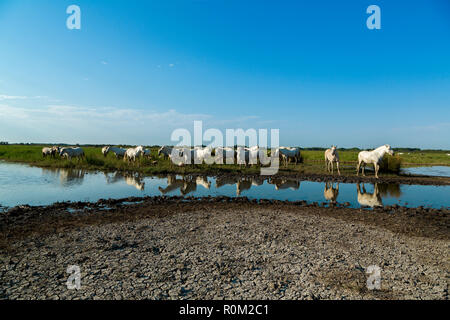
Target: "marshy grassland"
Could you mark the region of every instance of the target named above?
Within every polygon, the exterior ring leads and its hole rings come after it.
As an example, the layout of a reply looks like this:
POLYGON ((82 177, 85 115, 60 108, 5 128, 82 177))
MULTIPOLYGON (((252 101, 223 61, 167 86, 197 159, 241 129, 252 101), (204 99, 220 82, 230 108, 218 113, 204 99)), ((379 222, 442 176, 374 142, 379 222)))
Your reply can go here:
MULTIPOLYGON (((182 167, 175 166, 168 160, 158 156, 159 146, 145 147, 151 150, 151 156, 147 158, 142 158, 134 163, 128 163, 121 159, 117 159, 112 153, 105 157, 101 154, 101 146, 80 146, 84 149, 86 157, 82 160, 75 159, 71 160, 62 159, 58 156, 44 158, 41 151, 43 147, 48 145, 0 145, 0 160, 23 163, 41 167, 68 168, 77 168, 89 170, 120 171, 131 171, 146 174, 163 174, 168 173, 191 174, 225 174, 229 173, 236 174, 259 174, 260 166, 220 165, 214 164, 190 165, 182 167)), ((381 172, 390 175, 395 175, 399 173, 401 167, 407 166, 430 165, 450 165, 450 151, 419 150, 409 151, 396 152, 393 156, 386 156, 381 167, 381 172)), ((280 164, 279 174, 327 174, 324 163, 324 150, 315 150, 301 149, 302 163, 297 164, 291 163, 286 167, 280 164)), ((354 176, 359 149, 338 149, 341 163, 341 174, 345 176, 354 176)), ((373 166, 369 165, 366 167, 370 170, 373 166)))

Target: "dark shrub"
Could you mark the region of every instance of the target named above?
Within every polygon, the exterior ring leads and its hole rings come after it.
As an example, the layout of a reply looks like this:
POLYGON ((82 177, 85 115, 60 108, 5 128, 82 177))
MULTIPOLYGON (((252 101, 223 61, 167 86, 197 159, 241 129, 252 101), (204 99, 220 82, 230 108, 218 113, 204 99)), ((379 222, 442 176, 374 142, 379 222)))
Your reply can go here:
POLYGON ((393 155, 395 156, 385 155, 381 163, 380 164, 380 172, 382 172, 399 173, 401 168, 401 163, 402 161, 399 155, 393 155))

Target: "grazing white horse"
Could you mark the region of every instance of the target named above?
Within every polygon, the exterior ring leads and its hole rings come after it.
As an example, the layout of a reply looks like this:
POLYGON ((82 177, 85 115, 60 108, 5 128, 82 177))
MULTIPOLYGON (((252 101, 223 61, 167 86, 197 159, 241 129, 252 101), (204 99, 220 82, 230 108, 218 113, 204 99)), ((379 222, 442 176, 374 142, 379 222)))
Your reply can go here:
POLYGON ((106 157, 109 150, 109 146, 104 146, 101 150, 102 153, 104 157, 106 157))
POLYGON ((46 156, 50 156, 53 157, 57 154, 59 154, 60 148, 55 146, 51 147, 44 147, 42 150, 42 154, 45 159, 46 156))
POLYGON ((84 158, 85 154, 83 149, 79 147, 66 147, 60 149, 60 155, 61 157, 65 157, 70 160, 73 157, 80 159, 84 158))
POLYGON ((42 147, 42 155, 45 159, 46 156, 52 156, 53 154, 53 149, 48 147, 44 147, 43 149, 42 147))
POLYGON ((170 158, 171 159, 171 163, 174 163, 178 165, 183 165, 183 148, 179 147, 175 148, 175 147, 166 146, 162 146, 158 151, 158 156, 164 155, 163 156, 163 158, 166 159, 170 158))
POLYGON ((258 165, 258 155, 260 151, 260 150, 259 146, 253 146, 248 148, 249 154, 249 164, 253 165, 254 164, 258 165))
POLYGON ((375 173, 375 177, 378 178, 379 164, 382 160, 385 154, 388 153, 389 155, 393 155, 394 153, 390 146, 391 145, 386 144, 375 149, 376 150, 368 151, 361 151, 358 155, 357 175, 359 175, 359 170, 361 166, 362 165, 363 165, 362 170, 362 175, 365 176, 364 171, 366 164, 372 163, 374 166, 375 173))
POLYGON ((210 163, 213 159, 211 158, 212 148, 211 146, 208 146, 204 148, 198 147, 194 148, 194 163, 197 164, 202 164, 205 160, 205 162, 210 163))
POLYGON ((163 156, 164 159, 169 159, 167 158, 171 157, 173 150, 179 150, 179 148, 175 148, 170 146, 163 145, 158 151, 158 156, 164 155, 163 156))
POLYGON ((331 169, 332 175, 334 172, 334 162, 336 162, 336 165, 338 173, 340 176, 339 163, 339 156, 337 150, 337 146, 334 146, 333 144, 332 148, 326 150, 324 155, 325 157, 325 162, 328 173, 330 170, 330 166, 331 164, 331 169))
POLYGON ((234 148, 230 147, 217 147, 215 150, 215 163, 218 164, 225 164, 223 163, 229 164, 233 164, 236 156, 234 148))
POLYGON ((143 154, 144 154, 144 150, 143 146, 137 146, 139 147, 131 148, 127 149, 124 155, 124 161, 134 161, 143 154))
POLYGON ((247 164, 249 161, 250 156, 250 152, 248 148, 243 147, 239 146, 236 151, 237 157, 237 164, 247 166, 247 164))
POLYGON ((113 147, 107 146, 102 148, 102 154, 103 154, 105 158, 109 152, 111 152, 115 154, 116 158, 119 158, 124 156, 126 152, 126 149, 118 147, 113 147))

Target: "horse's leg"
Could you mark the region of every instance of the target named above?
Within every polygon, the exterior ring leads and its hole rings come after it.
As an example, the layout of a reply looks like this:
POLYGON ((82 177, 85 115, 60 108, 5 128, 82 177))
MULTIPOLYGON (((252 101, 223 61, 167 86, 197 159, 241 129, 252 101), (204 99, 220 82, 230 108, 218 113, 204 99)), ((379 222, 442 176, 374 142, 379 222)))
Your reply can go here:
POLYGON ((357 169, 357 177, 359 175, 360 165, 361 165, 361 161, 358 160, 357 169))
POLYGON ((364 173, 366 164, 364 161, 362 164, 362 176, 365 176, 365 171, 364 173))
POLYGON ((375 177, 378 178, 378 175, 379 165, 375 163, 374 166, 375 173, 375 177))
POLYGON ((336 162, 336 163, 338 174, 341 175, 340 173, 339 166, 339 161, 336 162))

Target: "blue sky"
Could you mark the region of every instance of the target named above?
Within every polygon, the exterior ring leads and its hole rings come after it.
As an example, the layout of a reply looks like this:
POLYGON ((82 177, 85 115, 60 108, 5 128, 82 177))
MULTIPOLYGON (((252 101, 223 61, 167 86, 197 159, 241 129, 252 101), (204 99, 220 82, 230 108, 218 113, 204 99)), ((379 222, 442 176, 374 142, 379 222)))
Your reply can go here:
POLYGON ((0 0, 0 139, 12 142, 50 142, 117 144, 170 144, 170 134, 176 128, 193 129, 193 120, 202 120, 205 128, 279 128, 281 145, 311 146, 374 147, 387 143, 395 147, 450 148, 450 2, 445 0, 389 1, 233 1, 188 0, 180 1, 86 1, 0 0), (81 9, 81 30, 66 29, 66 7, 76 3, 81 9), (368 30, 366 7, 376 3, 381 9, 381 30, 368 30))

